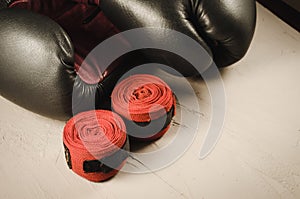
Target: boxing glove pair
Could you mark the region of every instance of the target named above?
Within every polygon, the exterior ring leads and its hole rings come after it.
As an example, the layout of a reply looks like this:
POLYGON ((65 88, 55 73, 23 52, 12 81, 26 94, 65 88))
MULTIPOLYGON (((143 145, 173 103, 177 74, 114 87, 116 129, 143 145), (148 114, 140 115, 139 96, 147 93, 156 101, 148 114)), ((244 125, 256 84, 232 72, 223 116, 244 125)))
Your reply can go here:
MULTIPOLYGON (((2 7, 9 7, 0 10, 0 72, 0 94, 4 97, 27 109, 45 116, 61 120, 66 120, 76 113, 96 108, 109 96, 118 78, 132 67, 143 62, 160 62, 174 68, 184 75, 189 76, 195 75, 195 69, 183 59, 166 52, 153 49, 143 52, 143 57, 133 53, 124 58, 118 59, 108 67, 93 62, 83 70, 79 69, 90 51, 104 40, 122 31, 129 30, 135 28, 151 27, 176 30, 190 37, 200 44, 220 68, 239 61, 246 53, 251 41, 255 26, 255 2, 251 0, 223 0, 219 1, 211 0, 106 0, 97 1, 91 0, 0 0, 2 7)), ((120 46, 132 45, 120 39, 120 46)), ((154 41, 159 35, 154 34, 149 37, 154 41)))

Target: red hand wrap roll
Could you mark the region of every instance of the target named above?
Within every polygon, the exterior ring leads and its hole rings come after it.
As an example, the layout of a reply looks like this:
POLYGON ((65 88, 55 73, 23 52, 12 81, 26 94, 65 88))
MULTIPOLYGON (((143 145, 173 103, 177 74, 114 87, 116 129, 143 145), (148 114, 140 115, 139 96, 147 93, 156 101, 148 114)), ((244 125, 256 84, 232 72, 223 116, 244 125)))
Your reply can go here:
POLYGON ((94 110, 96 111, 91 111, 79 113, 68 121, 64 129, 63 136, 63 140, 65 148, 65 152, 66 158, 69 168, 79 175, 91 181, 98 182, 106 180, 117 174, 118 170, 124 165, 128 155, 127 151, 121 149, 130 147, 128 141, 126 134, 126 127, 121 117, 111 111, 101 110, 94 110))
POLYGON ((175 98, 172 91, 166 83, 159 78, 151 75, 143 74, 139 74, 137 75, 133 75, 125 79, 118 84, 113 91, 111 98, 113 110, 122 116, 125 120, 127 128, 127 133, 134 138, 141 140, 153 140, 161 137, 166 133, 170 126, 171 120, 175 113, 175 98))

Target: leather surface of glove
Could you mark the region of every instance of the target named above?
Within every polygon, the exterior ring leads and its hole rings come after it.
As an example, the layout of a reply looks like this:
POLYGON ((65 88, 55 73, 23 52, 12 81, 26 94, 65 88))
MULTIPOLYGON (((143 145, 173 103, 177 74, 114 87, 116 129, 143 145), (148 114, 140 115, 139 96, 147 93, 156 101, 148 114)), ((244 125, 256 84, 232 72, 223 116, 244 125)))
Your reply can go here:
POLYGON ((0 33, 0 72, 0 94, 11 101, 27 109, 39 114, 52 118, 60 120, 66 120, 80 112, 92 110, 101 106, 103 101, 108 97, 119 77, 127 70, 124 66, 114 72, 110 71, 110 67, 105 71, 106 75, 102 75, 97 62, 86 69, 92 70, 79 73, 76 69, 74 61, 74 48, 71 40, 69 36, 58 23, 47 17, 27 10, 10 8, 0 10, 0 22, 1 26, 0 33), (88 75, 92 71, 98 72, 88 75), (89 79, 86 77, 93 77, 89 79))
MULTIPOLYGON (((256 20, 256 8, 254 0, 101 0, 100 4, 102 9, 105 14, 121 31, 143 27, 153 27, 173 29, 183 33, 189 36, 198 42, 208 53, 212 55, 214 60, 218 67, 222 67, 230 65, 238 61, 244 56, 248 49, 253 36, 256 20)), ((181 69, 183 71, 189 69, 181 69)), ((193 73, 193 69, 189 72, 193 73)))
POLYGON ((72 109, 72 91, 74 80, 76 76, 73 65, 74 61, 74 53, 73 46, 68 36, 60 26, 49 18, 25 10, 17 9, 5 9, 0 11, 0 25, 1 23, 0 36, 1 40, 0 45, 0 91, 2 96, 12 101, 21 106, 44 115, 60 119, 64 119, 66 115, 71 115, 72 109))
MULTIPOLYGON (((117 33, 116 29, 94 5, 87 5, 75 3, 67 0, 39 0, 31 1, 15 0, 4 8, 0 10, 0 23, 1 27, 0 32, 0 95, 17 104, 31 111, 54 119, 63 120, 67 120, 77 113, 107 106, 106 102, 117 80, 131 67, 135 66, 136 57, 128 58, 124 58, 126 61, 122 63, 123 56, 108 66, 101 65, 101 60, 92 61, 94 57, 91 57, 92 64, 81 67, 83 61, 93 48, 110 36, 117 33)), ((125 44, 120 41, 120 45, 125 44)))

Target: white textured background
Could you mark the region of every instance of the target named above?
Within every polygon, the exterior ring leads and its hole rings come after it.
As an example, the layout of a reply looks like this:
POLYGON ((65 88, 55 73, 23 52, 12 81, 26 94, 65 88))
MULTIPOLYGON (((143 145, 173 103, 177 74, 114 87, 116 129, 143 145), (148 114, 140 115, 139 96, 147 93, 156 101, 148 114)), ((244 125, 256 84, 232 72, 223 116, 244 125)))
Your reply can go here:
MULTIPOLYGON (((55 121, 39 116, 21 108, 0 97, 0 198, 38 198, 74 198, 132 198, 204 198, 208 199, 229 198, 283 199, 300 198, 300 35, 265 9, 258 5, 257 27, 253 43, 246 57, 240 62, 222 71, 222 76, 225 84, 227 96, 227 111, 223 134, 214 151, 204 161, 198 158, 201 144, 209 124, 210 112, 210 98, 207 92, 204 82, 194 79, 190 80, 197 91, 201 108, 201 126, 196 139, 187 152, 171 166, 153 173, 145 174, 136 174, 120 173, 112 179, 104 183, 91 183, 79 177, 67 168, 64 158, 62 143, 62 130, 64 126, 63 122, 55 121)), ((165 142, 167 136, 157 142, 145 148, 145 150, 154 149, 165 142)))

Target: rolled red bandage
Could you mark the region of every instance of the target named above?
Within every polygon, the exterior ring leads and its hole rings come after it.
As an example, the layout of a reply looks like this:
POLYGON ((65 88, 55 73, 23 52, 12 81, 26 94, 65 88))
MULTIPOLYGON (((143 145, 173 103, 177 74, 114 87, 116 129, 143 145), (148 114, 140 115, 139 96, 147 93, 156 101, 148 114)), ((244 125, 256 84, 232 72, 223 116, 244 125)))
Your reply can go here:
POLYGON ((126 127, 121 117, 111 111, 101 110, 96 110, 94 111, 90 111, 79 113, 68 121, 64 129, 63 136, 63 140, 66 158, 69 168, 79 175, 93 182, 98 182, 106 180, 117 174, 117 173, 125 163, 128 156, 129 144, 126 133, 126 127))
POLYGON ((175 114, 175 98, 169 86, 161 79, 152 75, 144 74, 140 74, 136 75, 133 75, 120 82, 113 90, 111 98, 113 110, 123 117, 127 128, 127 133, 133 138, 147 141, 157 139, 164 135, 167 131, 169 129, 172 118, 175 114))

